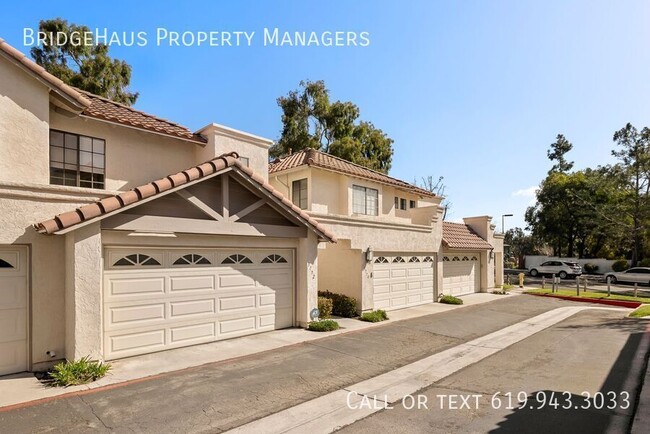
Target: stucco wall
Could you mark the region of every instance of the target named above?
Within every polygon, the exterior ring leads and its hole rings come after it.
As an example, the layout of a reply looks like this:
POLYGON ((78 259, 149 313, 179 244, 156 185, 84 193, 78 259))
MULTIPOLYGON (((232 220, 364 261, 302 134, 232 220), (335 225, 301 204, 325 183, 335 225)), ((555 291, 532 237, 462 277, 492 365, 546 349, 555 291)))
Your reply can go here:
POLYGON ((31 308, 30 319, 31 341, 30 345, 32 367, 36 370, 48 367, 53 360, 45 353, 52 350, 58 359, 65 357, 65 315, 64 302, 66 265, 65 256, 65 238, 60 236, 47 236, 37 233, 30 225, 95 200, 99 197, 71 192, 78 189, 70 188, 52 189, 48 191, 35 191, 29 188, 4 185, 0 184, 0 225, 3 229, 0 233, 0 244, 16 244, 27 245, 30 250, 30 292, 31 308))
POLYGON ((349 243, 339 242, 340 243, 327 245, 323 248, 319 249, 318 254, 319 265, 318 284, 319 290, 324 291, 328 290, 335 293, 344 294, 355 298, 360 303, 359 306, 363 311, 363 302, 367 300, 362 296, 362 276, 365 268, 364 253, 358 249, 353 250, 349 248, 349 243))
POLYGON ((242 157, 248 158, 250 168, 266 180, 268 180, 268 149, 272 141, 243 132, 239 131, 217 124, 210 124, 198 132, 205 137, 208 142, 206 146, 197 148, 196 153, 196 159, 197 163, 209 160, 217 156, 235 151, 242 157))
POLYGON ((16 181, 40 183, 49 183, 49 166, 48 153, 49 131, 48 127, 49 111, 49 92, 48 88, 0 56, 0 181, 16 181))
MULTIPOLYGON (((101 138, 106 141, 106 182, 105 189, 110 190, 123 190, 133 188, 187 168, 197 164, 195 152, 200 145, 126 128, 113 126, 104 122, 76 117, 72 118, 66 117, 56 112, 52 112, 50 116, 50 127, 54 129, 101 138)), ((45 158, 49 159, 49 137, 42 145, 40 152, 45 158)))

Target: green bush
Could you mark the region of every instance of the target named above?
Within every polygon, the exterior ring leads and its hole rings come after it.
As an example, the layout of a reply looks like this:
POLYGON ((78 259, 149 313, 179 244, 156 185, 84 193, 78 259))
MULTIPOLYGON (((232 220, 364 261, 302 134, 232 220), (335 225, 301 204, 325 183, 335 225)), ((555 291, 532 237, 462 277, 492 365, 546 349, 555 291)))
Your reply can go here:
POLYGON ((333 305, 332 308, 332 314, 336 316, 344 317, 349 318, 357 316, 357 301, 355 298, 344 295, 343 294, 333 293, 329 291, 325 291, 323 292, 319 292, 319 297, 324 297, 332 300, 333 305))
POLYGON ((645 258, 639 262, 639 266, 644 267, 650 267, 650 258, 645 258))
POLYGON ((52 385, 63 387, 88 383, 103 377, 111 368, 110 364, 90 360, 89 355, 76 361, 68 361, 57 363, 49 373, 49 376, 52 380, 52 385))
POLYGON ((333 309, 333 303, 332 299, 318 296, 318 309, 320 312, 320 319, 326 319, 331 317, 333 309))
POLYGON ((597 265, 590 263, 586 263, 583 268, 586 273, 591 274, 592 274, 598 271, 599 268, 598 265, 597 265))
POLYGON ((366 312, 361 314, 360 319, 360 320, 370 322, 380 322, 389 319, 387 313, 383 310, 374 310, 376 311, 366 312))
POLYGON ((439 301, 440 303, 451 304, 459 305, 463 304, 463 300, 459 298, 449 295, 442 295, 439 301))
POLYGON ((512 289, 515 286, 511 284, 504 284, 503 286, 502 284, 502 289, 505 291, 512 289))
POLYGON ((515 263, 513 262, 505 262, 504 264, 504 268, 510 269, 514 269, 515 267, 515 263))
POLYGON ((622 259, 615 261, 612 265, 612 270, 616 272, 620 272, 625 270, 629 268, 627 260, 623 259, 622 259))
POLYGON ((314 321, 309 322, 308 327, 309 330, 319 332, 324 332, 331 331, 339 329, 339 324, 335 320, 329 319, 314 321))

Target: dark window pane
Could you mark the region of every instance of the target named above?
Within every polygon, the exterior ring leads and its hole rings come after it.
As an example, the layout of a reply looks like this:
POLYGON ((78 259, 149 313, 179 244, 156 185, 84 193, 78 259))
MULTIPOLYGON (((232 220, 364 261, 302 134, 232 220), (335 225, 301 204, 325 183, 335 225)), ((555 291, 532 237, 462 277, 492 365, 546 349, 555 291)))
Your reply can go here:
POLYGON ((96 182, 104 182, 104 176, 105 175, 101 174, 94 173, 92 176, 93 181, 96 182))
POLYGON ((89 181, 80 181, 80 187, 92 188, 93 187, 93 183, 89 181))
POLYGON ((80 136, 79 139, 79 146, 80 150, 90 152, 92 152, 93 146, 93 141, 90 137, 80 136))
POLYGON ((62 178, 58 178, 50 177, 50 184, 57 185, 64 185, 64 182, 62 178))
POLYGON ((63 133, 55 131, 50 131, 50 143, 51 145, 63 147, 64 145, 64 137, 63 133))
POLYGON ((133 266, 134 264, 125 258, 121 258, 121 259, 115 262, 114 265, 115 266, 133 266))
POLYGON ((65 147, 69 149, 73 149, 76 150, 78 149, 78 136, 71 134, 65 134, 65 147))
POLYGON ((80 180, 83 181, 92 181, 92 173, 86 172, 80 172, 80 180))

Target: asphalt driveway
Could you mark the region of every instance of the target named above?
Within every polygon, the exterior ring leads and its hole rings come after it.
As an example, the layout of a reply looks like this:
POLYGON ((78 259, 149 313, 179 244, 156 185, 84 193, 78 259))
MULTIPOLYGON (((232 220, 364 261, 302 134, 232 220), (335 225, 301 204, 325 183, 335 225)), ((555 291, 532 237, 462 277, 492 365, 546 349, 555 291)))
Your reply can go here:
POLYGON ((366 330, 321 339, 230 361, 217 363, 163 375, 159 377, 92 393, 61 398, 45 403, 0 413, 0 425, 3 431, 15 433, 56 432, 218 432, 230 429, 349 385, 383 373, 435 353, 569 303, 565 301, 526 296, 508 296, 496 301, 452 311, 399 322, 366 330))

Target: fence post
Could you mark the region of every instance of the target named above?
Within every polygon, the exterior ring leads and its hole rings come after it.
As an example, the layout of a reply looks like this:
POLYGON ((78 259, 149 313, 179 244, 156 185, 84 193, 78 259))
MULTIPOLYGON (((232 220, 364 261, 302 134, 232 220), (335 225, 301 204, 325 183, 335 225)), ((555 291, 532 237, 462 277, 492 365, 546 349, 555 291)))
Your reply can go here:
POLYGON ((637 295, 638 287, 638 283, 635 283, 634 286, 634 296, 636 299, 637 295))
POLYGON ((607 276, 606 280, 607 282, 607 292, 609 298, 611 295, 611 276, 607 276))
POLYGON ((542 284, 541 288, 544 289, 545 289, 545 278, 546 277, 542 276, 542 282, 541 286, 542 284))
POLYGON ((586 276, 582 276, 583 282, 583 292, 585 292, 586 294, 587 290, 588 280, 586 276))
POLYGON ((556 291, 556 278, 555 274, 552 274, 552 293, 555 293, 556 291))
POLYGON ((576 293, 579 298, 580 295, 580 284, 579 277, 576 277, 576 293))

